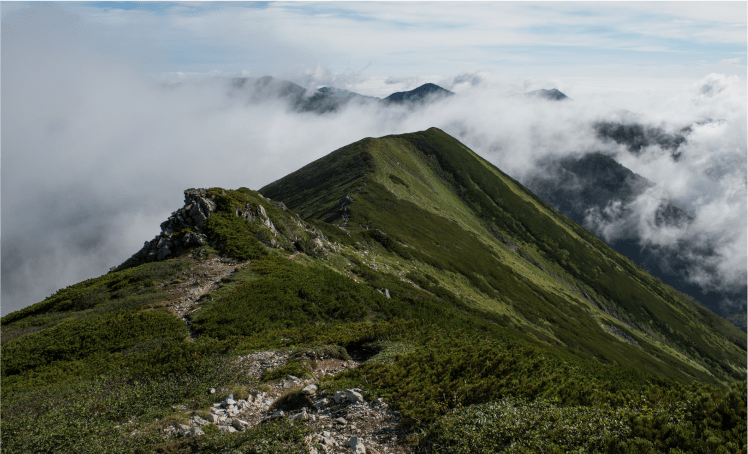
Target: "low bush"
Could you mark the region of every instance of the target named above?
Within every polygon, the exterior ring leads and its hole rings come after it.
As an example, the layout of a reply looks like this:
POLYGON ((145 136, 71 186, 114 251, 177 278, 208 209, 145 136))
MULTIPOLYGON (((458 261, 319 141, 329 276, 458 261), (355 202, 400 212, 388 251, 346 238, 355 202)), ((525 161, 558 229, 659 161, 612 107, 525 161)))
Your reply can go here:
POLYGON ((661 402, 651 402, 642 396, 621 406, 560 406, 558 402, 539 399, 533 401, 508 397, 491 403, 460 408, 442 417, 420 441, 420 449, 425 452, 444 453, 546 452, 551 453, 577 452, 636 453, 641 452, 664 453, 729 453, 746 451, 745 384, 735 383, 730 391, 707 390, 699 386, 679 389, 661 402))
POLYGON ((312 369, 308 363, 308 360, 294 359, 289 361, 284 365, 274 370, 267 370, 262 373, 262 381, 269 381, 284 378, 289 375, 295 376, 302 379, 312 378, 312 369))

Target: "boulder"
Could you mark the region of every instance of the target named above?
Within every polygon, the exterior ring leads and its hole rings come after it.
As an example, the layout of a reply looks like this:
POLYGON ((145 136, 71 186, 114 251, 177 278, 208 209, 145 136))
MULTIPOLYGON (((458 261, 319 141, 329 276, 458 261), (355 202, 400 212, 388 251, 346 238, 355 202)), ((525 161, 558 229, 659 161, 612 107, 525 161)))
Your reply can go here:
POLYGON ((195 224, 198 228, 204 228, 204 224, 203 222, 207 217, 199 211, 196 215, 191 217, 195 224))
POLYGON ((185 208, 185 211, 188 211, 189 215, 191 218, 195 218, 201 215, 203 215, 198 204, 191 204, 189 209, 185 208))
POLYGON ((320 251, 324 250, 324 244, 320 238, 319 237, 315 237, 309 241, 309 246, 310 247, 306 248, 312 252, 320 251))
POLYGON ((206 420, 197 415, 196 415, 191 419, 199 426, 203 426, 209 424, 209 421, 206 420))
POLYGON ((310 384, 302 389, 302 393, 307 395, 308 396, 312 396, 316 394, 318 387, 314 384, 310 384))
POLYGON ((235 418, 231 419, 231 424, 237 431, 241 431, 248 423, 239 419, 235 418))
POLYGON ((347 444, 356 454, 366 454, 366 449, 362 441, 359 437, 354 436, 350 438, 347 444))
POLYGON ((355 201, 351 195, 349 194, 348 194, 341 199, 340 204, 342 208, 344 208, 348 205, 349 205, 355 201))
POLYGON ((364 403, 365 401, 363 397, 360 393, 356 391, 351 389, 348 389, 344 391, 347 400, 352 403, 364 403))
POLYGON ((164 260, 167 256, 171 254, 171 250, 167 247, 162 247, 164 248, 159 249, 156 255, 156 261, 160 261, 164 260))
POLYGON ((184 436, 189 437, 205 435, 204 431, 199 427, 194 427, 186 432, 184 436))
POLYGON ((272 222, 268 219, 265 219, 263 223, 271 232, 275 236, 279 235, 278 234, 278 233, 272 222))

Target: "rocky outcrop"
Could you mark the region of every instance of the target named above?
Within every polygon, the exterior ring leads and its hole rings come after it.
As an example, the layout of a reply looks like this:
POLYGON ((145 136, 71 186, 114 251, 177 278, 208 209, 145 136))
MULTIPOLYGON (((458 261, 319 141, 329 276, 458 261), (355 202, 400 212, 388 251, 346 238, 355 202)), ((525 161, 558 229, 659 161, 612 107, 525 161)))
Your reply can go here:
MULTIPOLYGON (((206 219, 214 213, 218 206, 218 200, 205 189, 189 189, 184 192, 185 201, 183 207, 173 213, 160 225, 161 231, 153 240, 145 242, 140 250, 119 266, 110 268, 110 273, 149 262, 160 261, 179 256, 188 249, 201 246, 208 242, 208 236, 204 232, 206 219)), ((263 205, 247 202, 241 207, 234 207, 234 214, 265 229, 270 235, 257 233, 255 237, 268 247, 275 248, 292 245, 295 250, 314 256, 325 258, 330 250, 336 251, 340 248, 327 239, 323 233, 314 227, 305 225, 298 216, 289 218, 306 233, 300 239, 297 232, 284 237, 275 226, 263 205)), ((284 211, 289 210, 282 202, 275 202, 258 194, 259 197, 284 211)), ((353 202, 353 198, 349 196, 342 201, 342 209, 347 211, 346 204, 353 202)))
POLYGON ((123 263, 117 267, 113 267, 110 271, 117 271, 148 262, 164 260, 172 256, 178 255, 185 249, 205 244, 207 237, 202 231, 204 227, 204 221, 216 210, 217 206, 213 196, 209 195, 207 189, 189 189, 184 191, 185 202, 184 207, 172 213, 168 219, 161 224, 161 233, 152 240, 145 242, 143 248, 123 263))
POLYGON ((207 190, 203 189, 189 189, 184 192, 185 196, 185 206, 171 215, 168 220, 161 224, 162 231, 168 233, 177 231, 187 227, 195 227, 201 230, 204 226, 203 222, 210 214, 216 210, 217 205, 214 200, 214 196, 209 196, 207 190))

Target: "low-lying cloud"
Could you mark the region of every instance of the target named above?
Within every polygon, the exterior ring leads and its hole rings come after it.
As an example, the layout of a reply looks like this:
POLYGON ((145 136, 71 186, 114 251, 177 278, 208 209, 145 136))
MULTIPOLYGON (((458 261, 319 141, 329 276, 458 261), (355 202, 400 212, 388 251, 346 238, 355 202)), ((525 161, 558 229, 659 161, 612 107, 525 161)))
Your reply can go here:
MULTIPOLYGON (((182 204, 182 190, 193 187, 261 187, 338 148, 360 139, 441 127, 519 181, 533 174, 542 159, 601 151, 610 153, 626 166, 657 184, 657 191, 649 191, 627 207, 633 218, 611 217, 601 232, 615 232, 623 220, 646 240, 675 245, 679 238, 707 238, 717 254, 708 263, 698 253, 693 257, 692 280, 712 289, 746 284, 746 102, 737 80, 712 74, 675 99, 661 98, 660 110, 642 118, 643 124, 674 129, 692 127, 678 161, 673 160, 670 151, 654 145, 633 154, 621 145, 600 140, 593 126, 596 122, 622 120, 606 103, 572 97, 575 101, 553 102, 514 95, 538 88, 554 88, 539 81, 505 80, 485 70, 432 81, 459 94, 418 109, 355 101, 340 110, 322 115, 295 112, 280 98, 252 103, 240 96, 231 96, 229 79, 221 78, 165 86, 139 70, 136 64, 96 48, 89 32, 68 28, 51 32, 28 26, 2 38, 2 202, 3 206, 2 289, 3 315, 40 301, 60 288, 107 272, 110 266, 117 266, 158 233, 160 223, 182 204), (687 228, 659 229, 648 221, 653 200, 665 194, 695 219, 687 228)), ((294 80, 308 88, 317 88, 319 80, 342 83, 337 87, 352 90, 378 82, 388 93, 410 89, 427 80, 392 77, 373 78, 359 74, 338 75, 316 67, 294 80)), ((360 92, 381 97, 380 92, 360 92)), ((252 76, 265 75, 253 69, 252 76)))

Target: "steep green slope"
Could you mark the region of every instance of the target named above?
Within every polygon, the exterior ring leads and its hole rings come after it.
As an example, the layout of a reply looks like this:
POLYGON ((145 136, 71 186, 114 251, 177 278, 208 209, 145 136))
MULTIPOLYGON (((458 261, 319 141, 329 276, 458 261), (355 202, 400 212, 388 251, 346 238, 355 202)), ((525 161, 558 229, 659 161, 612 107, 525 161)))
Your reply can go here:
POLYGON ((468 304, 509 316, 513 321, 537 332, 540 340, 570 348, 582 357, 643 368, 681 381, 693 376, 706 381, 729 381, 745 374, 745 335, 722 319, 653 278, 574 223, 568 220, 505 174, 437 128, 417 133, 363 140, 331 154, 259 190, 299 211, 305 218, 337 223, 354 235, 359 234, 378 239, 389 252, 392 262, 416 261, 429 267, 434 277, 448 288, 456 273, 466 283, 456 290, 468 304))

